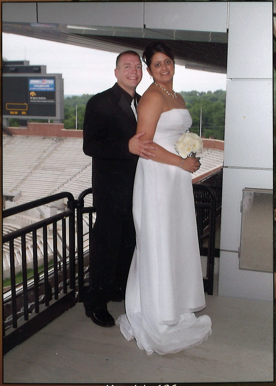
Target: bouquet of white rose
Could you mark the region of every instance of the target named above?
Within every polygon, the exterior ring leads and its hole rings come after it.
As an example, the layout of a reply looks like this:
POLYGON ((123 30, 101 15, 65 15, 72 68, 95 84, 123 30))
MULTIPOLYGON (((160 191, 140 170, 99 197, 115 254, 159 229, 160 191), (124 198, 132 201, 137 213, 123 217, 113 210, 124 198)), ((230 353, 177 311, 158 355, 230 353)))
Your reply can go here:
POLYGON ((183 158, 191 157, 195 157, 195 154, 203 149, 203 142, 202 140, 197 134, 189 132, 185 132, 185 133, 181 135, 181 137, 177 140, 175 144, 175 148, 178 154, 183 158))

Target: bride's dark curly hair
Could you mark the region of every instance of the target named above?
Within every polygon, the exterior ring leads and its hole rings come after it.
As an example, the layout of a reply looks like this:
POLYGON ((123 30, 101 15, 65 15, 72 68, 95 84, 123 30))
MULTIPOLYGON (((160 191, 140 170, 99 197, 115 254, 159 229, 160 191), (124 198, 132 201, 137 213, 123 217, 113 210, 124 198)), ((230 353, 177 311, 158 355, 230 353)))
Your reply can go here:
POLYGON ((143 53, 142 57, 147 66, 150 67, 152 60, 153 55, 156 53, 160 52, 168 56, 174 63, 174 54, 172 50, 169 46, 168 44, 163 41, 154 41, 149 44, 146 47, 143 53))

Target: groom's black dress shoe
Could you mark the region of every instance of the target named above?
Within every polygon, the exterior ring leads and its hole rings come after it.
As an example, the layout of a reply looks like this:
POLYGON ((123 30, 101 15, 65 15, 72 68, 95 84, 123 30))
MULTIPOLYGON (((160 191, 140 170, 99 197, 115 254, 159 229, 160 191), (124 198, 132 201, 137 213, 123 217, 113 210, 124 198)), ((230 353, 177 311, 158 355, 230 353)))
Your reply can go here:
POLYGON ((111 327, 115 325, 115 321, 111 314, 106 310, 104 309, 100 309, 92 310, 92 308, 88 306, 84 306, 85 308, 85 312, 86 316, 91 317, 92 321, 96 324, 102 327, 111 327))
POLYGON ((94 323, 102 327, 111 327, 115 325, 115 321, 111 314, 106 310, 99 310, 97 311, 93 311, 91 314, 91 318, 94 323))

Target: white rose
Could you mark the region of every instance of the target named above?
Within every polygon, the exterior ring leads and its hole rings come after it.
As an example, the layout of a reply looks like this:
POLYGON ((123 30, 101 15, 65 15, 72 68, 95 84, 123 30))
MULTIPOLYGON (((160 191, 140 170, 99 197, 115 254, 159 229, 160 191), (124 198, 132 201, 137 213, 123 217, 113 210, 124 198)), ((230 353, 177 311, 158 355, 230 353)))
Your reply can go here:
POLYGON ((176 141, 175 146, 175 148, 178 153, 181 157, 185 158, 190 154, 202 150, 203 146, 203 144, 202 140, 197 134, 188 132, 183 134, 182 134, 180 138, 176 141))

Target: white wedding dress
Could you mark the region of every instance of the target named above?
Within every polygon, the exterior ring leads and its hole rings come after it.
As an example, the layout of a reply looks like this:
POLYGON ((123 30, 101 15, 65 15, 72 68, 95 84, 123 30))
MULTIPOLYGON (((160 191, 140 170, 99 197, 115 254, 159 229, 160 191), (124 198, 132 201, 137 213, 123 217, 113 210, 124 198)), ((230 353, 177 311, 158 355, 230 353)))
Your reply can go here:
MULTIPOLYGON (((192 185, 190 173, 180 168, 140 158, 138 162, 134 186, 133 209, 137 243, 129 274, 125 300, 126 314, 120 316, 116 322, 127 340, 135 338, 139 348, 150 354, 154 352, 160 354, 175 353, 198 344, 206 340, 211 333, 211 319, 205 315, 197 318, 193 312, 201 310, 205 307, 205 298, 203 286, 203 280, 198 243, 197 232, 192 185)), ((162 113, 157 126, 154 141, 169 151, 175 153, 174 144, 181 134, 189 129, 192 122, 191 117, 187 109, 174 109, 162 113)))

